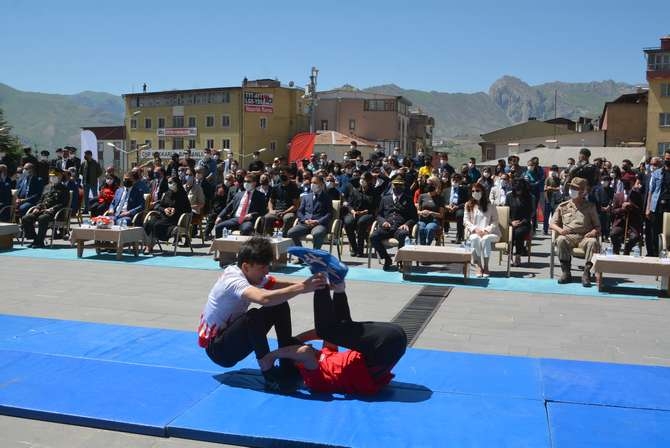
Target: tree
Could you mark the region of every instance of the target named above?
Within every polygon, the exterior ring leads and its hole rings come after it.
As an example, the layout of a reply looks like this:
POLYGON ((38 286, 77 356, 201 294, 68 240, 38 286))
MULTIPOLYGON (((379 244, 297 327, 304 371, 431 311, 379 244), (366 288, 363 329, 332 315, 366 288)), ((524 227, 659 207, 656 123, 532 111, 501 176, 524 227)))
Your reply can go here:
POLYGON ((21 146, 18 138, 12 135, 11 132, 12 127, 9 124, 4 118, 3 110, 0 107, 0 152, 6 153, 13 163, 15 167, 21 159, 21 146))

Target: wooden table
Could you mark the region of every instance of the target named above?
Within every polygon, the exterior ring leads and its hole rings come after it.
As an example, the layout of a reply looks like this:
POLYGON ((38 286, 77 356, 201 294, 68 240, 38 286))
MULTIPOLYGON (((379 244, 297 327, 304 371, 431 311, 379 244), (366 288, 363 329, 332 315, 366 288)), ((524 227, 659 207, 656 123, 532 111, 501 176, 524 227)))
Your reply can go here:
POLYGON ((107 229, 99 229, 93 226, 89 227, 75 227, 71 229, 71 241, 77 245, 77 256, 82 258, 85 241, 94 240, 97 253, 103 246, 101 242, 109 242, 116 251, 116 256, 117 260, 121 260, 123 255, 123 250, 126 245, 132 245, 135 257, 139 256, 139 243, 144 241, 145 233, 143 227, 130 227, 123 229, 117 226, 107 229))
POLYGON ((397 250, 395 261, 402 265, 403 278, 406 280, 411 273, 411 268, 412 262, 449 263, 459 263, 463 264, 463 271, 464 279, 467 279, 469 275, 469 266, 471 259, 472 249, 466 250, 460 247, 431 246, 423 245, 414 245, 410 246, 405 246, 397 250))
POLYGON ((670 294, 669 284, 668 280, 670 277, 670 259, 661 260, 657 257, 635 257, 627 255, 609 255, 595 254, 592 259, 594 271, 599 291, 603 291, 603 273, 620 274, 657 276, 661 277, 661 291, 667 294, 670 294))
MULTIPOLYGON (((231 235, 225 238, 218 238, 212 241, 209 251, 209 253, 214 253, 214 260, 219 262, 221 267, 234 262, 242 244, 249 240, 252 236, 231 235)), ((270 240, 274 250, 274 258, 273 265, 278 266, 285 266, 287 262, 287 252, 288 248, 294 245, 292 239, 288 238, 283 238, 280 240, 273 238, 267 238, 270 240)))
POLYGON ((13 240, 15 236, 20 233, 20 227, 16 224, 2 222, 4 223, 0 223, 0 249, 11 249, 13 246, 13 240))

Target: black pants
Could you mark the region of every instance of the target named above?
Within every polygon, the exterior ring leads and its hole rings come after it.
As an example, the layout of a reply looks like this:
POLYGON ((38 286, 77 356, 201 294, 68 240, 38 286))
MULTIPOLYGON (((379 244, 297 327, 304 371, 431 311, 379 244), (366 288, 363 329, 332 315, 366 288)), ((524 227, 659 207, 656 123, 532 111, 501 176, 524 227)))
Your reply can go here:
POLYGON ((513 234, 512 236, 517 256, 527 256, 526 239, 531 232, 531 225, 528 223, 524 223, 513 229, 513 234))
POLYGON ((34 244, 43 244, 48 228, 53 221, 56 214, 44 211, 43 212, 27 214, 22 219, 22 223, 24 234, 27 239, 32 239, 34 244), (38 224, 38 233, 35 232, 35 224, 36 220, 38 224))
POLYGON ((314 292, 314 318, 317 335, 324 340, 332 343, 361 353, 373 378, 387 373, 391 370, 404 354, 407 346, 407 338, 403 328, 393 323, 375 322, 360 322, 352 321, 348 304, 346 293, 334 293, 332 300, 328 289, 321 289, 314 292))
POLYGON ((447 220, 452 219, 456 221, 457 232, 456 233, 456 238, 458 242, 462 241, 464 238, 464 226, 463 222, 464 214, 464 209, 458 209, 451 213, 447 212, 446 217, 447 215, 447 220))
MULTIPOLYGON (((625 238, 624 231, 625 229, 622 227, 616 226, 611 229, 610 237, 612 244, 613 253, 618 254, 620 253, 622 244, 623 244, 625 238)), ((631 227, 629 227, 628 232, 629 241, 628 242, 623 249, 623 255, 629 255, 633 247, 639 244, 640 238, 640 234, 639 230, 631 227)))
POLYGON ((213 362, 224 367, 232 367, 247 356, 253 351, 258 360, 270 352, 266 336, 270 328, 274 326, 280 347, 292 344, 290 309, 288 303, 284 302, 280 305, 251 309, 234 321, 215 338, 206 349, 206 353, 213 362))
POLYGON ((144 226, 145 232, 155 240, 160 241, 168 241, 171 237, 174 229, 177 223, 176 220, 166 216, 160 216, 162 217, 152 220, 148 221, 144 226))
POLYGON ((376 250, 380 258, 385 259, 390 258, 387 251, 382 242, 383 240, 391 238, 397 239, 399 243, 399 247, 403 247, 405 239, 409 234, 409 231, 403 230, 402 229, 391 227, 385 230, 380 224, 371 235, 370 239, 372 247, 376 250))
POLYGON ((355 253, 363 253, 365 246, 365 241, 368 236, 370 228, 375 217, 371 214, 360 215, 356 217, 351 214, 347 214, 343 219, 345 229, 350 245, 351 251, 355 253))

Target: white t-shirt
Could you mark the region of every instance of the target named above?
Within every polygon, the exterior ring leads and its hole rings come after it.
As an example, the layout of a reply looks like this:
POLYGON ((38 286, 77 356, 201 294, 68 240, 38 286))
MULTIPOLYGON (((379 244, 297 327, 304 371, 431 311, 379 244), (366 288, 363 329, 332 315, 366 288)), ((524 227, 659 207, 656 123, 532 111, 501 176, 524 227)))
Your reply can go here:
MULTIPOLYGON (((215 338, 218 333, 224 329, 233 321, 246 312, 251 302, 242 297, 243 291, 252 286, 237 264, 227 267, 209 292, 208 299, 202 313, 198 333, 200 346, 207 347, 211 339, 215 338)), ((271 286, 274 282, 274 278, 266 275, 258 287, 262 288, 271 286)))

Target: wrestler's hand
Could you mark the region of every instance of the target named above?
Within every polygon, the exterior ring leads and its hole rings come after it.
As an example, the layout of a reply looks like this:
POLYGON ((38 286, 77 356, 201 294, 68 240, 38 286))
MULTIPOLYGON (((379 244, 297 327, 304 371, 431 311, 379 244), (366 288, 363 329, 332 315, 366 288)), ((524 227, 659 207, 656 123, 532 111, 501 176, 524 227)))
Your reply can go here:
POLYGON ((265 371, 273 367, 275 359, 274 355, 271 351, 263 357, 257 360, 260 367, 262 371, 265 371))
POLYGON ((317 273, 303 281, 304 292, 312 292, 316 290, 321 289, 327 286, 327 278, 325 273, 317 273))

